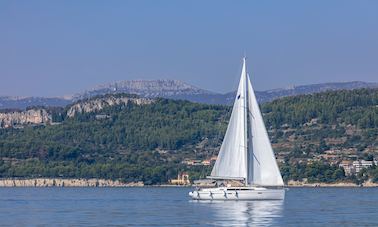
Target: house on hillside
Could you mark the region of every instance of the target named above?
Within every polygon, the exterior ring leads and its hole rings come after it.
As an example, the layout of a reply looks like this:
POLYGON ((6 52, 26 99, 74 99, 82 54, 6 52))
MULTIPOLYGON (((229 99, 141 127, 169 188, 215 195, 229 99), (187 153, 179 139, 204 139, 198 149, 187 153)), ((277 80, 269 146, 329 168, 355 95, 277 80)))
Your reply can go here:
POLYGON ((374 165, 377 165, 378 163, 376 160, 372 161, 359 160, 353 161, 347 160, 343 160, 339 165, 339 167, 343 168, 346 175, 348 176, 353 175, 358 173, 363 169, 368 168, 374 165))

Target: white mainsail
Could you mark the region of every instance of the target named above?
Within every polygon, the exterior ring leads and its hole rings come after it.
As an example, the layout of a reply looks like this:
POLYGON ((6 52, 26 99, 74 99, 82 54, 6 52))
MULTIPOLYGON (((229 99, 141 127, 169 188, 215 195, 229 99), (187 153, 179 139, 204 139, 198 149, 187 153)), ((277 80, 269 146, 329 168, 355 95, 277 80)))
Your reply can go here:
POLYGON ((245 59, 243 59, 243 64, 241 77, 230 120, 218 157, 211 173, 211 178, 231 179, 236 178, 241 179, 245 179, 247 185, 276 186, 284 186, 283 182, 265 126, 249 76, 247 76, 245 59))
POLYGON ((215 164, 211 173, 211 177, 218 178, 226 179, 235 178, 241 178, 245 179, 247 176, 247 157, 246 150, 247 146, 246 121, 246 103, 247 95, 246 88, 247 90, 246 81, 246 67, 244 61, 238 89, 228 127, 215 164))

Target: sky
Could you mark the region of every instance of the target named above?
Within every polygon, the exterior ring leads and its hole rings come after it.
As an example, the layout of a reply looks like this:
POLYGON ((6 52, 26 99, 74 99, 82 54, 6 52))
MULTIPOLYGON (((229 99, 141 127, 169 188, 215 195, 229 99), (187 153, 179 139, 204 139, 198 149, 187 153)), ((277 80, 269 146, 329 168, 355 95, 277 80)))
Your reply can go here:
POLYGON ((9 0, 0 0, 0 95, 25 96, 61 96, 76 93, 101 84, 123 80, 144 79, 178 79, 208 90, 219 92, 226 92, 236 89, 240 71, 242 56, 247 55, 247 66, 256 90, 262 90, 306 84, 329 82, 356 81, 378 82, 378 0, 316 0, 310 1, 296 0, 274 1, 270 0, 258 1, 202 1, 125 1, 67 0, 63 1, 9 0))

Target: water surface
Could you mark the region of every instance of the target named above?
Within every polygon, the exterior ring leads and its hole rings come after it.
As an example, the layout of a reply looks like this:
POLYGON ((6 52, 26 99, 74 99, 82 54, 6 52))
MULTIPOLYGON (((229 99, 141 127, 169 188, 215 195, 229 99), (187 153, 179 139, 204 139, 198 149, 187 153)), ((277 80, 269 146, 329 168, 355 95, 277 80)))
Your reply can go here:
POLYGON ((0 188, 0 226, 43 226, 47 225, 64 226, 198 226, 338 226, 378 226, 378 188, 292 188, 286 192, 286 197, 284 201, 229 201, 205 202, 191 201, 188 196, 189 188, 0 188))

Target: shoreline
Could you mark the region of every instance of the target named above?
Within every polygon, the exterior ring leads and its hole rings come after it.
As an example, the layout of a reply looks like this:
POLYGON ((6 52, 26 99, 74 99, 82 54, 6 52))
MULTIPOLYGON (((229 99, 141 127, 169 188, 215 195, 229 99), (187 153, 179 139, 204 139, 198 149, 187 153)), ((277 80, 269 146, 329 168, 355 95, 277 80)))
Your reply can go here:
POLYGON ((289 181, 286 187, 290 187, 294 188, 297 187, 320 188, 330 187, 337 188, 351 188, 351 187, 356 188, 377 187, 378 187, 378 183, 374 183, 370 181, 365 182, 360 185, 350 182, 346 182, 330 183, 310 183, 298 181, 289 181))
POLYGON ((93 178, 89 179, 69 178, 30 178, 26 179, 12 178, 0 178, 0 188, 3 187, 139 187, 144 186, 143 182, 133 182, 125 183, 118 180, 97 179, 93 178))
MULTIPOLYGON (((131 182, 125 183, 118 180, 113 180, 90 178, 92 179, 72 178, 27 178, 23 179, 17 178, 0 178, 0 188, 13 187, 160 187, 164 188, 181 187, 195 187, 195 185, 173 185, 169 184, 151 185, 146 185, 142 182, 131 182)), ((309 183, 298 181, 289 181, 285 187, 292 188, 331 188, 365 188, 378 187, 378 183, 374 183, 369 181, 359 185, 350 182, 328 183, 309 183)))

